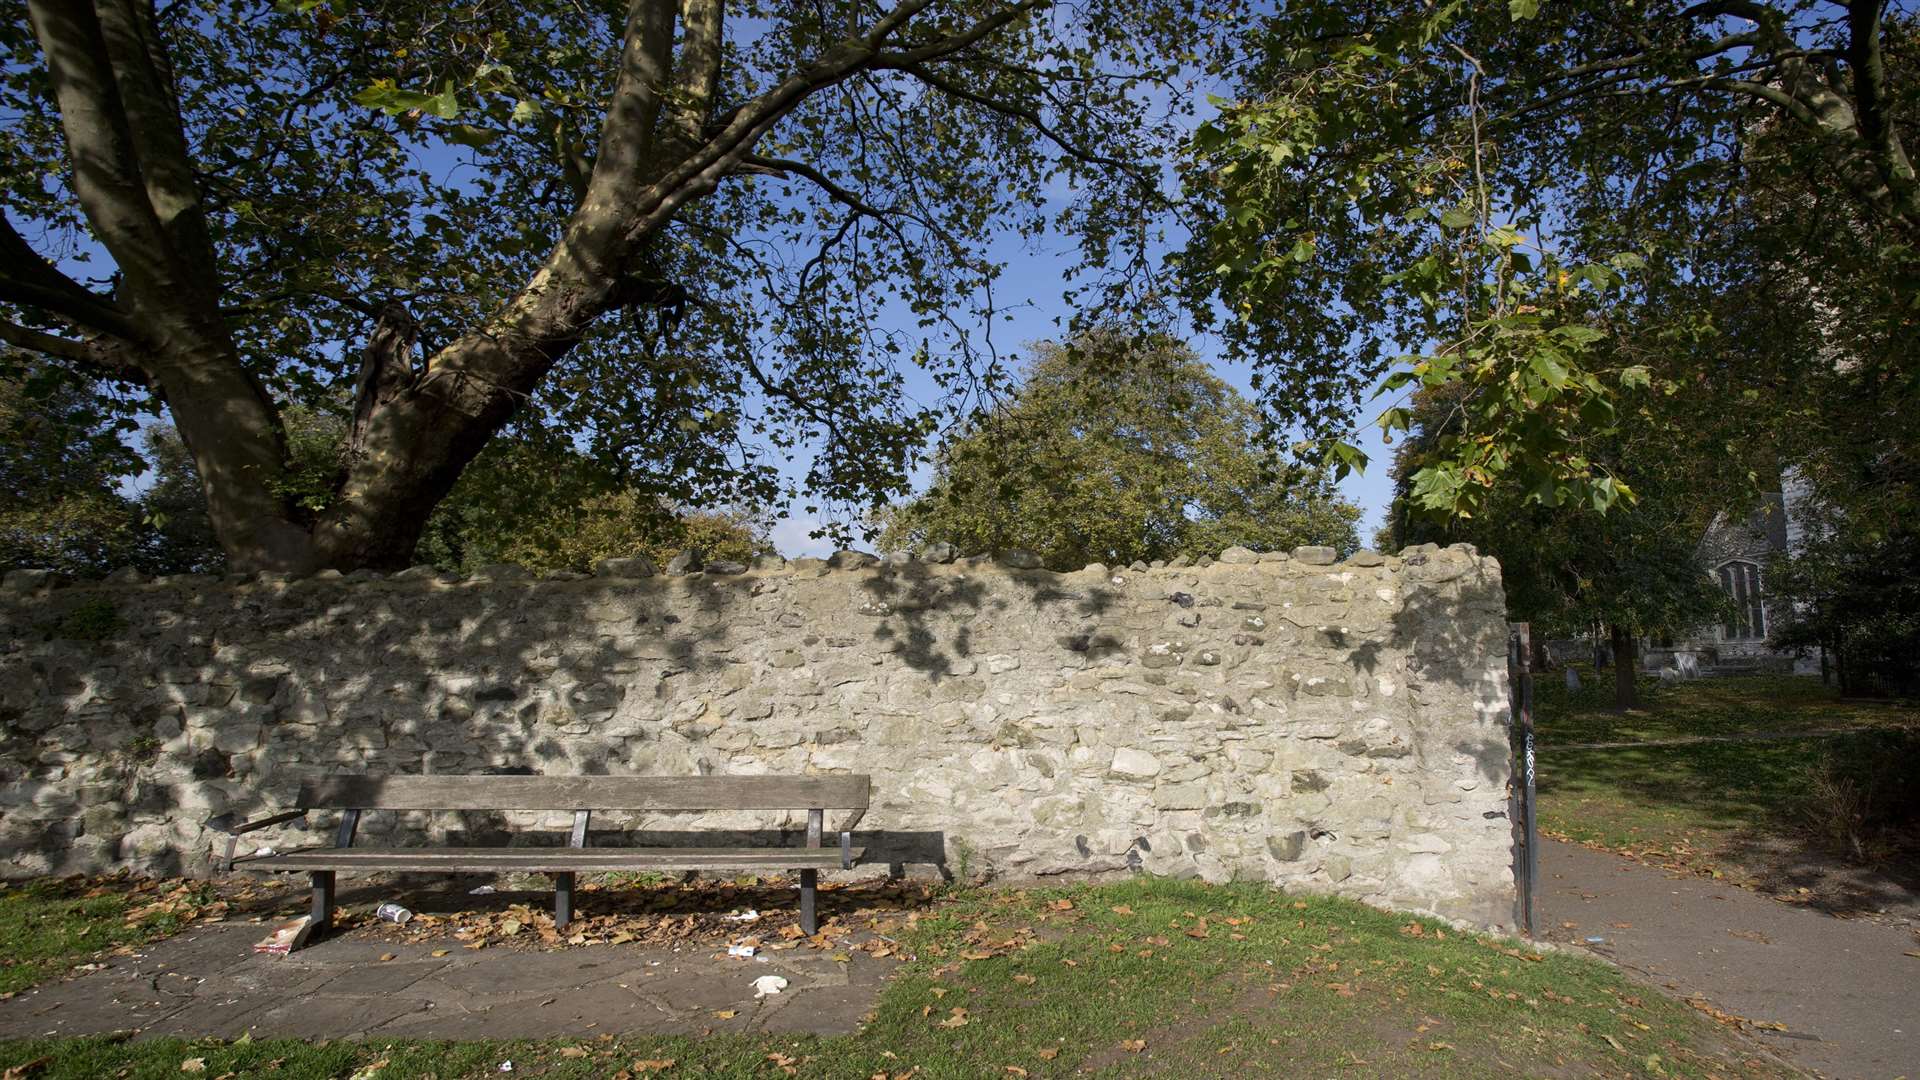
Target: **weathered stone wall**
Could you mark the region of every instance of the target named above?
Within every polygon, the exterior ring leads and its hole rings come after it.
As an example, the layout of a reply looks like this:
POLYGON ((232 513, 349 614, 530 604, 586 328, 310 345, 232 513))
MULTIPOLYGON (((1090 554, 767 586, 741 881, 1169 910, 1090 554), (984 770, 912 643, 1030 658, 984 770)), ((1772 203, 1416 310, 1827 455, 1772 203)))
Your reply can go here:
MULTIPOLYGON (((860 556, 657 576, 632 561, 603 567, 600 575, 531 581, 506 570, 462 582, 427 570, 286 580, 169 579, 62 587, 27 572, 10 575, 0 607, 0 867, 13 874, 106 870, 189 871, 206 867, 209 814, 263 812, 287 805, 303 777, 332 771, 467 773, 496 769, 623 774, 869 772, 876 802, 860 829, 875 864, 933 864, 1004 876, 1133 872, 1266 880, 1499 926, 1511 920, 1502 596, 1497 565, 1462 547, 1333 561, 1328 548, 1262 555, 1235 548, 1211 565, 1048 572, 974 560, 875 564, 860 556)), ((506 821, 486 815, 374 815, 361 826, 366 841, 474 840, 559 820, 506 821)), ((624 824, 665 834, 705 823, 674 815, 636 816, 624 824)), ((284 848, 319 836, 296 830, 248 837, 284 848)), ((799 816, 757 825, 794 829, 799 816)))

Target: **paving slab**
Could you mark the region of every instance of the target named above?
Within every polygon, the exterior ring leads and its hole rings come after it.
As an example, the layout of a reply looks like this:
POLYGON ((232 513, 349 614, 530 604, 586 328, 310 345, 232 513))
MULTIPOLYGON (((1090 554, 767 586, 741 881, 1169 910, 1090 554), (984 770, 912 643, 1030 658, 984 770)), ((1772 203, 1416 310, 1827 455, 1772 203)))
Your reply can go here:
POLYGON ((1547 840, 1541 847, 1542 888, 1536 916, 1549 939, 1586 948, 1617 963, 1665 991, 1683 997, 1699 996, 1734 1015, 1786 1025, 1786 1032, 1759 1031, 1758 1040, 1798 1066, 1837 1080, 1884 1080, 1920 1076, 1920 956, 1920 941, 1906 928, 1838 918, 1709 879, 1660 870, 1623 857, 1547 840))
POLYGON ((766 951, 751 959, 725 957, 711 941, 674 946, 610 945, 549 949, 512 947, 464 948, 456 938, 401 943, 346 933, 285 957, 252 952, 269 927, 254 922, 204 926, 105 963, 101 970, 37 987, 0 1004, 0 1038, 134 1031, 140 1037, 176 1036, 342 1038, 378 1036, 441 1039, 544 1037, 634 1033, 695 1034, 708 1030, 844 1033, 856 1030, 899 961, 841 948, 842 962, 804 948, 766 951), (752 982, 769 973, 790 981, 784 993, 756 999, 752 982))

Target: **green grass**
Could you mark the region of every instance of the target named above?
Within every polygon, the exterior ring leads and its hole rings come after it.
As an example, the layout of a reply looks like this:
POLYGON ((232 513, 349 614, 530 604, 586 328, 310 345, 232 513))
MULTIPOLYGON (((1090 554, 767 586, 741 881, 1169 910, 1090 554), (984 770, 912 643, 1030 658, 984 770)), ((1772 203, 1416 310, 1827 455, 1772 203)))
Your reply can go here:
POLYGON ((1611 682, 1588 676, 1581 692, 1568 695, 1559 679, 1543 678, 1536 694, 1536 722, 1541 750, 1537 775, 1541 827, 1551 835, 1634 853, 1656 852, 1662 861, 1721 875, 1733 869, 1724 856, 1742 839, 1759 834, 1810 836, 1821 829, 1827 777, 1851 775, 1892 745, 1912 741, 1920 713, 1912 704, 1847 701, 1814 679, 1779 677, 1726 678, 1667 684, 1642 680, 1643 709, 1625 714, 1611 712, 1611 682), (1610 749, 1555 748, 1582 742, 1638 742, 1690 737, 1827 730, 1854 729, 1841 735, 1610 749))
POLYGON ((23 883, 0 883, 0 994, 10 995, 64 971, 107 949, 150 941, 176 931, 189 920, 195 896, 177 894, 164 898, 151 889, 139 890, 134 882, 91 882, 78 879, 39 879, 23 883), (158 901, 167 908, 152 910, 129 923, 128 913, 154 905, 158 901))
POLYGON ((1544 749, 1567 743, 1648 741, 1688 737, 1912 725, 1920 721, 1920 707, 1907 703, 1839 698, 1838 691, 1810 677, 1762 676, 1704 679, 1670 683, 1643 677, 1636 683, 1642 708, 1626 713, 1613 712, 1612 671, 1596 676, 1590 666, 1576 665, 1582 677, 1582 690, 1569 694, 1558 672, 1536 677, 1536 727, 1544 749))
POLYGON ((1615 969, 1580 956, 1529 953, 1497 941, 1334 899, 1290 897, 1256 885, 1221 887, 1142 878, 1124 884, 1031 892, 966 891, 895 931, 914 958, 883 991, 868 1027, 849 1037, 733 1036, 462 1044, 40 1040, 0 1043, 0 1069, 37 1061, 34 1078, 181 1077, 183 1063, 198 1058, 202 1076, 349 1077, 379 1061, 378 1078, 491 1076, 510 1059, 516 1076, 605 1077, 633 1071, 635 1061, 674 1061, 669 1077, 817 1076, 946 1078, 1061 1077, 1086 1071, 1176 1077, 1588 1075, 1631 1076, 1786 1075, 1727 1055, 1722 1031, 1690 1008, 1629 984, 1615 969))

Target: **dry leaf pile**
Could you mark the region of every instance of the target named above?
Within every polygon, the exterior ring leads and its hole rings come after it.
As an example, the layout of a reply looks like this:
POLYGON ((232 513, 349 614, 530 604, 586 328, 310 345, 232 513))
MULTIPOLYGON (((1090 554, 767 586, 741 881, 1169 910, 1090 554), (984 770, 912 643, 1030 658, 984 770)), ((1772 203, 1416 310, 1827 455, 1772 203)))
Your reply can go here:
POLYGON ((562 930, 556 927, 549 904, 501 892, 473 899, 486 905, 457 911, 419 911, 404 925, 375 920, 370 910, 351 909, 336 917, 344 924, 385 940, 420 943, 452 939, 469 950, 500 946, 535 949, 634 944, 645 946, 724 949, 731 944, 762 949, 860 950, 880 958, 897 954, 899 946, 883 934, 906 912, 913 918, 933 900, 931 887, 905 883, 821 886, 822 924, 818 933, 809 936, 800 928, 791 888, 694 883, 686 885, 615 887, 582 886, 577 895, 575 918, 562 930))

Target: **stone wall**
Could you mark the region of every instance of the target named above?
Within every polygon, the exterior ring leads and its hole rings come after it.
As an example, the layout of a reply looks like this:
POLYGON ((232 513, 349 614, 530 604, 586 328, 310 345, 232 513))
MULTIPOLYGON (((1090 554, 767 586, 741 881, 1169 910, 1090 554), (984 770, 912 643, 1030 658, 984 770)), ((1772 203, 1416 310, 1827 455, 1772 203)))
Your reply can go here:
MULTIPOLYGON (((701 774, 863 772, 874 775, 875 804, 860 828, 874 866, 936 864, 971 875, 1152 874, 1264 880, 1497 926, 1512 919, 1503 606, 1497 563, 1461 547, 1334 560, 1330 548, 1260 555, 1238 548, 1198 565, 1044 572, 1021 558, 878 562, 857 554, 663 575, 632 559, 535 582, 509 567, 461 581, 427 569, 294 580, 179 578, 67 587, 31 571, 9 574, 0 609, 0 868, 13 875, 129 868, 155 873, 205 870, 209 814, 264 812, 288 804, 303 777, 329 772, 701 774)), ((496 841, 515 829, 562 829, 565 819, 377 813, 361 824, 363 842, 496 841)), ((666 839, 713 819, 600 816, 593 843, 621 843, 621 826, 666 839)), ((802 822, 776 816, 715 822, 776 843, 802 822)), ((248 837, 283 848, 322 836, 295 830, 248 837)))

